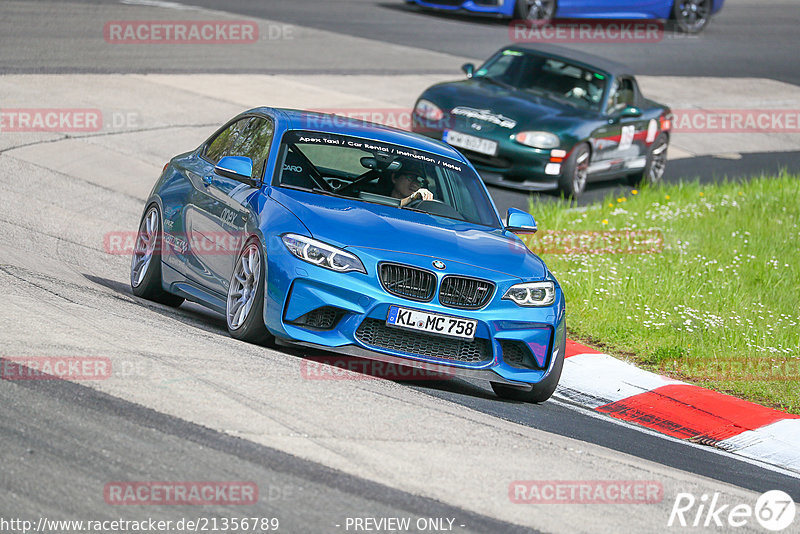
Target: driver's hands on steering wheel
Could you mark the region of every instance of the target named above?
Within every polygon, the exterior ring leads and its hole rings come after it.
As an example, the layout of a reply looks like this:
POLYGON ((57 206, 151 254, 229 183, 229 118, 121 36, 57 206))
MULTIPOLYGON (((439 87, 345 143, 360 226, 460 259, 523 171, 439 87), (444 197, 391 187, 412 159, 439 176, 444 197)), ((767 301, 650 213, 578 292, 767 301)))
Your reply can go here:
POLYGON ((403 207, 416 200, 422 201, 427 200, 433 200, 433 193, 425 188, 420 188, 415 192, 407 197, 402 199, 400 206, 403 207))

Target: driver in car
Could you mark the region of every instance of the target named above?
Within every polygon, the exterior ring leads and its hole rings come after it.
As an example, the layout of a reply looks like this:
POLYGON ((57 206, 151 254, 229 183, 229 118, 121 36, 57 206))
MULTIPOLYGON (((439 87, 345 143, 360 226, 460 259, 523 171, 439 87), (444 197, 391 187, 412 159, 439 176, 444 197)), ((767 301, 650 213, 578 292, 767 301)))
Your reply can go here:
POLYGON ((410 172, 399 172, 392 176, 393 189, 390 196, 401 200, 400 206, 403 207, 415 200, 433 200, 433 193, 425 187, 426 183, 425 178, 410 172))

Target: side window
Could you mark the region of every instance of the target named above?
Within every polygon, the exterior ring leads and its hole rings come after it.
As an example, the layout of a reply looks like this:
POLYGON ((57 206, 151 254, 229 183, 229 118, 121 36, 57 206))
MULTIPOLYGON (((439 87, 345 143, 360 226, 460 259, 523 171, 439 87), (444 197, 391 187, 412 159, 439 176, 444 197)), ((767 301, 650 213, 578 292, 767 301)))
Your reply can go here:
POLYGON ((608 113, 613 113, 618 112, 629 106, 635 106, 635 92, 632 79, 624 78, 615 80, 609 99, 608 113))
POLYGON ((268 119, 260 118, 253 118, 246 127, 234 148, 234 155, 250 157, 253 163, 253 178, 257 179, 261 179, 268 156, 273 138, 274 128, 272 121, 268 119))
POLYGON ((260 179, 263 173, 265 163, 269 155, 270 146, 273 138, 274 128, 271 120, 258 117, 248 117, 235 122, 217 136, 209 145, 205 157, 215 164, 224 156, 243 156, 250 157, 253 162, 253 177, 260 179))
POLYGON ((206 158, 215 164, 223 157, 233 155, 232 151, 243 130, 252 119, 250 118, 244 118, 232 124, 218 135, 208 146, 205 153, 206 158))

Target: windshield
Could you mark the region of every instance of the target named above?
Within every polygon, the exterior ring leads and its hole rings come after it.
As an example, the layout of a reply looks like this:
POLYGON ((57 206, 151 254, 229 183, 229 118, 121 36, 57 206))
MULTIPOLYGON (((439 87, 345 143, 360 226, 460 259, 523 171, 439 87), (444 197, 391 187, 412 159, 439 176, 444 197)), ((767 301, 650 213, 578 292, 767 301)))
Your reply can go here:
POLYGON ((281 167, 272 185, 302 189, 319 194, 332 195, 404 209, 418 210, 438 216, 498 228, 500 224, 491 202, 475 172, 461 162, 439 155, 378 141, 329 133, 301 131, 289 131, 283 137, 281 147, 281 167), (433 198, 425 201, 418 198, 408 202, 408 194, 427 188, 433 198))
POLYGON ((560 60, 531 53, 509 50, 505 50, 492 58, 475 73, 475 78, 483 78, 578 107, 597 111, 601 110, 603 94, 606 86, 606 75, 560 60))

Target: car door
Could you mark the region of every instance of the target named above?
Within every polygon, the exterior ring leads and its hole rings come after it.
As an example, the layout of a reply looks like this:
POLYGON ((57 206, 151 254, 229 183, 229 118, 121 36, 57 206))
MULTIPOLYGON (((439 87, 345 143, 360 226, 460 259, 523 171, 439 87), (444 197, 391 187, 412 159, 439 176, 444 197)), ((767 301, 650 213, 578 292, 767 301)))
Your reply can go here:
POLYGON ((195 276, 205 287, 221 294, 227 293, 231 273, 239 252, 244 242, 249 213, 248 200, 258 189, 237 180, 219 175, 214 170, 215 164, 224 156, 245 156, 253 159, 253 177, 260 181, 273 138, 274 127, 271 119, 259 116, 242 118, 233 123, 208 144, 202 156, 203 165, 201 175, 195 182, 192 201, 186 212, 186 224, 192 255, 191 265, 195 276))
POLYGON ((647 137, 648 121, 643 118, 640 109, 638 115, 626 113, 628 109, 637 108, 640 100, 638 88, 634 79, 628 76, 614 78, 605 112, 607 121, 593 133, 594 153, 589 171, 593 175, 623 174, 644 167, 643 159, 646 153, 645 137, 647 137))

